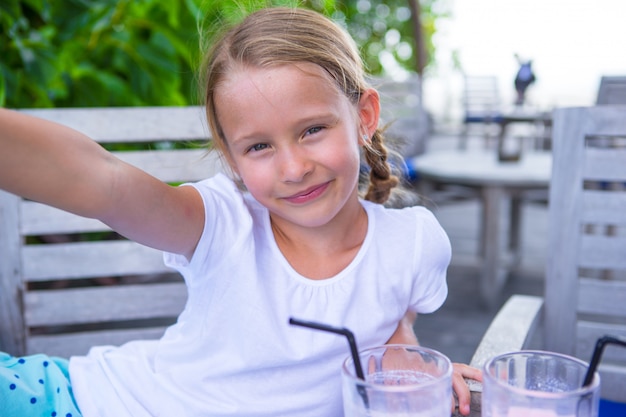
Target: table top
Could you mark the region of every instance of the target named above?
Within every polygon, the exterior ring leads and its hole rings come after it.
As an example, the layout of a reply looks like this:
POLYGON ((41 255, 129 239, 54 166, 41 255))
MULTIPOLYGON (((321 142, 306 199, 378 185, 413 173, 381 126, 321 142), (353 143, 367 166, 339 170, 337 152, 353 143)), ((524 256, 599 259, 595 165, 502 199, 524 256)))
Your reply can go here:
POLYGON ((506 111, 502 113, 501 118, 502 122, 506 123, 525 122, 540 122, 547 123, 551 122, 552 116, 552 112, 543 110, 533 109, 527 109, 521 108, 519 109, 514 109, 510 111, 506 111))
POLYGON ((522 153, 519 161, 513 162, 499 162, 496 150, 449 150, 428 152, 412 159, 411 162, 417 171, 418 176, 436 181, 475 186, 483 186, 487 185, 529 188, 534 187, 541 188, 548 187, 550 181, 552 164, 552 156, 550 152, 527 151, 522 153))

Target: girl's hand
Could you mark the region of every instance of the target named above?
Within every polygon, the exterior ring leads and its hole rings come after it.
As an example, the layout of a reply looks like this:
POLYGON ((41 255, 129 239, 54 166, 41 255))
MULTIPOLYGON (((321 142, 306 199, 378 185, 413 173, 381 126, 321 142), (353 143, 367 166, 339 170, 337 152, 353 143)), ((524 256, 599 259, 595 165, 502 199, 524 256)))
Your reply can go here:
MULTIPOLYGON (((469 366, 469 365, 458 363, 453 363, 452 387, 454 394, 458 400, 459 412, 463 415, 469 415, 470 411, 470 391, 465 379, 466 378, 482 382, 482 372, 478 369, 469 366)), ((403 319, 399 323, 395 332, 387 342, 387 344, 402 344, 419 345, 413 329, 413 324, 416 318, 416 314, 411 312, 407 312, 403 319)), ((452 397, 452 412, 454 412, 455 406, 455 401, 452 397)))
MULTIPOLYGON (((453 391, 458 400, 458 406, 460 414, 467 416, 470 412, 470 391, 465 379, 466 378, 478 381, 482 381, 482 373, 479 369, 471 367, 465 364, 457 363, 453 363, 453 370, 452 381, 453 391)), ((455 404, 454 397, 452 403, 452 411, 454 414, 455 404)))

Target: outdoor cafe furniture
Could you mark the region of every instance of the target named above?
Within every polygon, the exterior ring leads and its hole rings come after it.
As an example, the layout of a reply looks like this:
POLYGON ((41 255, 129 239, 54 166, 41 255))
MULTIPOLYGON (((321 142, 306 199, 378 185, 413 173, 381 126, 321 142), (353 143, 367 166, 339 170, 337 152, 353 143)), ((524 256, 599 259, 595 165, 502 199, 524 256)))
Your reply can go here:
POLYGON ((601 77, 596 100, 596 105, 626 105, 626 76, 610 76, 606 75, 601 77))
POLYGON ((525 125, 534 130, 529 139, 533 139, 535 143, 530 148, 545 150, 549 150, 551 146, 550 144, 552 121, 552 112, 529 107, 518 107, 501 113, 498 123, 500 129, 497 144, 498 150, 501 154, 505 150, 507 141, 512 141, 514 149, 523 150, 526 146, 522 141, 526 138, 521 137, 515 138, 510 138, 511 128, 514 125, 525 125))
POLYGON ((551 154, 547 152, 524 152, 517 162, 499 162, 496 151, 483 149, 475 150, 456 150, 449 150, 428 152, 410 161, 418 173, 418 185, 421 194, 427 197, 436 185, 462 185, 476 190, 481 202, 482 213, 480 219, 480 255, 482 266, 479 291, 486 306, 494 307, 511 268, 516 265, 520 257, 520 234, 521 206, 526 192, 533 191, 546 191, 550 180, 551 166, 551 154), (505 230, 510 231, 505 245, 502 238, 505 230), (510 215, 504 215, 503 211, 507 204, 510 208, 510 215))
POLYGON ((477 126, 482 129, 485 140, 488 142, 491 136, 491 131, 493 127, 500 123, 502 114, 501 106, 502 106, 498 85, 498 80, 496 76, 490 75, 474 75, 466 74, 464 77, 463 96, 462 100, 463 108, 463 129, 458 144, 458 149, 466 149, 469 133, 471 126, 477 126))
MULTIPOLYGON (((524 106, 520 107, 514 107, 508 110, 504 110, 500 112, 496 121, 500 128, 498 139, 498 149, 502 150, 505 146, 505 142, 511 131, 512 125, 526 125, 537 130, 535 148, 549 150, 551 147, 550 143, 552 122, 552 112, 530 107, 524 106)), ((610 76, 606 75, 601 77, 596 98, 596 105, 626 105, 626 76, 610 76)))
MULTIPOLYGON (((559 109, 554 115, 553 149, 554 157, 550 194, 548 256, 545 293, 545 345, 547 349, 589 360, 595 340, 607 333, 626 337, 626 172, 626 106, 596 106, 596 107, 559 109), (595 186, 600 181, 600 190, 595 186)), ((599 370, 602 378, 601 397, 626 403, 626 355, 624 350, 607 350, 604 361, 599 370)))
MULTIPOLYGON (((590 362, 597 340, 607 335, 626 338, 626 209, 626 106, 597 106, 557 109, 554 114, 552 175, 550 181, 548 250, 544 297, 513 295, 493 319, 470 364, 479 368, 490 358, 500 353, 530 348, 557 352, 590 362), (598 188, 598 181, 604 186, 598 188)), ((623 415, 626 410, 626 350, 607 347, 598 368, 601 379, 601 398, 623 415)), ((480 384, 472 384, 474 403, 479 404, 480 384)))

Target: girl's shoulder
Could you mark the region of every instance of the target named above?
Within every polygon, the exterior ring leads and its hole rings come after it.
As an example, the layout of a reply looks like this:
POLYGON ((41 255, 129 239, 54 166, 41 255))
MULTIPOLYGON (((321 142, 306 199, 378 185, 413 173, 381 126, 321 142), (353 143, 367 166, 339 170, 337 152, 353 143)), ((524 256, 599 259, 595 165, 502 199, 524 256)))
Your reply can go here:
POLYGON ((423 222, 438 223, 437 219, 431 211, 426 207, 417 205, 400 208, 390 208, 386 207, 381 204, 374 203, 367 201, 363 201, 363 205, 368 214, 385 221, 404 223, 423 222))
POLYGON ((371 220, 370 224, 373 225, 377 239, 381 239, 381 235, 386 235, 388 239, 401 240, 405 242, 414 241, 417 246, 420 246, 424 240, 433 241, 439 241, 444 245, 449 245, 449 240, 445 231, 432 211, 423 206, 413 206, 402 208, 387 208, 379 204, 364 201, 364 206, 371 220))
POLYGON ((184 184, 192 186, 199 190, 201 194, 216 192, 228 195, 234 194, 238 193, 238 188, 235 182, 230 178, 226 175, 222 173, 217 173, 216 175, 194 183, 184 184))

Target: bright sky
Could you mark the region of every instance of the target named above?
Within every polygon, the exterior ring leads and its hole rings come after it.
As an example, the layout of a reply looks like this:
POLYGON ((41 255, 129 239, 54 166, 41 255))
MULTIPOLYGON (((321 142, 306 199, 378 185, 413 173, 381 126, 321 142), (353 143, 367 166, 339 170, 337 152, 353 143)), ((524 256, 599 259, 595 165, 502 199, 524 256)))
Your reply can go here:
POLYGON ((518 65, 513 54, 518 53, 522 58, 532 59, 537 81, 528 91, 530 102, 543 107, 593 104, 601 75, 626 75, 626 0, 449 0, 452 5, 453 17, 439 27, 439 35, 435 40, 438 51, 437 60, 441 65, 436 78, 431 81, 427 79, 424 84, 425 104, 436 112, 445 111, 456 98, 460 86, 459 75, 450 69, 450 55, 452 50, 458 50, 462 66, 468 74, 491 74, 499 77, 501 94, 506 103, 513 103, 513 81, 518 65))

